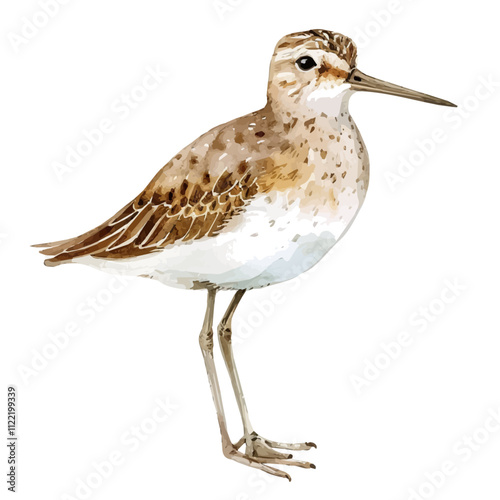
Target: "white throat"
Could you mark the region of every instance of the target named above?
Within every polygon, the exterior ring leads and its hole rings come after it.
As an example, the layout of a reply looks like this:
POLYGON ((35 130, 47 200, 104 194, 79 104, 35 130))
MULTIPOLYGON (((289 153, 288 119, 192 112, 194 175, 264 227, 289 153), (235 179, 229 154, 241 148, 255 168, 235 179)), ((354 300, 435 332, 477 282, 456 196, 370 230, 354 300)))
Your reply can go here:
POLYGON ((330 117, 338 117, 342 112, 347 111, 347 107, 349 99, 353 93, 350 84, 345 83, 338 86, 327 88, 321 87, 313 91, 307 98, 307 107, 319 114, 323 113, 330 117))

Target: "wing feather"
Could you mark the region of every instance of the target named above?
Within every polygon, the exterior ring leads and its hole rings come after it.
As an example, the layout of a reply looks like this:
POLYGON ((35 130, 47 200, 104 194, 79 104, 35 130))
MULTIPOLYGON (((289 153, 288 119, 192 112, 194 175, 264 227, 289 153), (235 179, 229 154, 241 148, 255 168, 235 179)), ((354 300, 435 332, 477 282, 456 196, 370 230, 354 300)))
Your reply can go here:
POLYGON ((214 237, 222 231, 231 219, 240 215, 258 192, 268 190, 272 177, 263 178, 277 165, 273 158, 275 154, 282 154, 289 145, 282 143, 271 144, 261 139, 265 135, 270 138, 271 115, 267 115, 268 121, 261 110, 260 123, 256 112, 216 128, 201 137, 182 151, 160 170, 142 193, 103 224, 92 230, 77 237, 37 246, 47 247, 40 252, 51 257, 44 262, 51 266, 86 256, 113 259, 131 258, 163 250, 170 245, 196 240, 205 237, 214 237), (254 133, 257 121, 260 129, 254 133))

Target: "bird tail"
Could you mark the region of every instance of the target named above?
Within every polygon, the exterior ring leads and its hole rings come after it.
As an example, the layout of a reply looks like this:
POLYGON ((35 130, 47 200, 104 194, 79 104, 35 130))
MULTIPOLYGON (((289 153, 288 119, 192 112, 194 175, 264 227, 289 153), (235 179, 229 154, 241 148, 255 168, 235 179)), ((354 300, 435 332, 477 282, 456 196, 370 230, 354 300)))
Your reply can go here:
POLYGON ((79 236, 63 240, 47 243, 31 245, 36 248, 42 248, 39 253, 52 257, 43 261, 46 266, 53 267, 65 263, 72 262, 75 257, 79 257, 92 255, 101 251, 119 236, 125 227, 136 214, 134 211, 133 203, 130 203, 114 216, 99 226, 79 236))
POLYGON ((64 254, 77 242, 80 237, 76 237, 58 241, 38 244, 31 245, 32 247, 37 248, 41 248, 40 253, 44 255, 52 256, 52 258, 44 259, 44 264, 49 267, 53 267, 66 262, 71 262, 71 258, 64 254))

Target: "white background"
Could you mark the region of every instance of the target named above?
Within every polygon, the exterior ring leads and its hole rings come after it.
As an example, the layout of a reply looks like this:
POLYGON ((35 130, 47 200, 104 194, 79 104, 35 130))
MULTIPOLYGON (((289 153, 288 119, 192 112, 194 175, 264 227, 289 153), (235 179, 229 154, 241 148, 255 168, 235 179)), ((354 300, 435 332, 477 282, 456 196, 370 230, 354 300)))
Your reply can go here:
MULTIPOLYGON (((497 14, 491 1, 478 0, 463 10, 458 2, 422 0, 336 2, 317 0, 223 0, 217 9, 211 1, 70 1, 22 44, 23 27, 42 10, 36 1, 5 2, 1 9, 1 159, 2 394, 10 383, 18 386, 18 497, 24 499, 84 498, 75 491, 79 481, 99 482, 92 465, 120 452, 124 459, 88 498, 197 498, 225 500, 329 498, 382 500, 499 498, 500 430, 487 415, 500 409, 498 188, 500 167, 497 155, 499 86, 497 14), (350 107, 369 149, 373 169, 367 202, 346 238, 312 271, 297 281, 248 293, 237 312, 235 352, 255 429, 268 439, 316 441, 319 449, 295 455, 317 464, 317 470, 289 469, 293 483, 264 475, 225 459, 197 338, 204 313, 205 293, 171 289, 153 281, 134 279, 121 288, 109 275, 79 265, 47 268, 30 244, 75 236, 97 225, 133 198, 174 154, 209 128, 264 106, 269 60, 276 41, 286 33, 320 27, 353 36, 359 43, 358 67, 366 73, 456 102, 463 112, 376 94, 356 95, 350 107), (74 170, 58 178, 53 167, 106 117, 115 127, 74 170), (156 65, 170 74, 126 117, 116 111, 116 99, 132 91, 156 65), (120 437, 143 422, 150 433, 134 452, 120 437), (177 409, 151 431, 157 398, 168 398, 177 409), (74 323, 81 332, 54 354, 52 337, 74 323), (380 345, 393 342, 404 331, 412 341, 389 359, 380 345), (388 179, 405 159, 415 164, 392 190, 388 179), (447 281, 460 284, 459 292, 446 292, 447 305, 439 299, 447 281), (444 477, 435 473, 450 461, 454 473, 444 477), (371 377, 358 392, 352 380, 367 375, 371 377), (23 377, 20 370, 31 368, 35 357, 37 370, 23 377), (435 312, 423 321, 421 306, 435 312), (386 367, 365 373, 367 363, 386 367), (430 473, 442 486, 426 484, 430 473), (88 313, 94 297, 100 311, 88 313), (44 351, 53 357, 42 366, 44 351), (498 82, 488 90, 481 81, 498 82), (418 139, 428 153, 419 153, 418 139)), ((232 438, 238 441, 242 428, 218 349, 216 353, 232 438)), ((219 318, 231 296, 221 293, 216 311, 219 318)), ((0 461, 6 465, 5 446, 0 461)))

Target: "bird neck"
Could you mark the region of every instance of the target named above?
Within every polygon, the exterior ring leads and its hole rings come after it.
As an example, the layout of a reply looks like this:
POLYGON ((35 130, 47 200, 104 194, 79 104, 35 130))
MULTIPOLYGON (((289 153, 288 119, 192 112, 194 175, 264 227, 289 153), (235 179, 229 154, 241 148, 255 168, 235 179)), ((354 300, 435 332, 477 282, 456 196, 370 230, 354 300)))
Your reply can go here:
POLYGON ((352 92, 348 90, 332 97, 331 93, 317 91, 315 95, 311 94, 311 99, 302 101, 296 101, 293 106, 280 100, 275 100, 269 94, 267 104, 264 110, 269 114, 273 115, 275 122, 280 124, 284 134, 290 140, 310 139, 312 135, 316 136, 340 131, 343 126, 352 120, 350 116, 348 105, 352 92))

